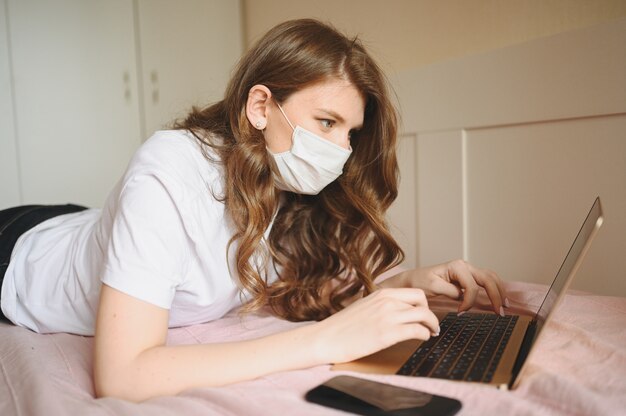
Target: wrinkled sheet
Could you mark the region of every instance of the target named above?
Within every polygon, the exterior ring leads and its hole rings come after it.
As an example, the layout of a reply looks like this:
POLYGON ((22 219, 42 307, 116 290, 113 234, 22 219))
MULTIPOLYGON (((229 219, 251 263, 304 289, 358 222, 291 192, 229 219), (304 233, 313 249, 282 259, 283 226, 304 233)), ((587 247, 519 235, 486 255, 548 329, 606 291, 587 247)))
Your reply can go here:
MULTIPOLYGON (((42 335, 0 322, 0 415, 131 415, 135 416, 184 415, 337 415, 346 413, 308 403, 303 398, 306 391, 336 375, 353 373, 331 371, 328 365, 308 369, 274 374, 254 380, 217 388, 200 388, 186 391, 176 396, 155 398, 141 403, 133 403, 112 398, 94 399, 92 380, 92 338, 65 334, 42 335)), ((390 375, 358 375, 366 378, 457 398, 463 403, 462 415, 626 415, 626 298, 600 296, 579 292, 569 292, 557 311, 556 320, 545 327, 546 334, 536 347, 528 362, 529 368, 521 380, 521 386, 513 391, 501 391, 492 387, 469 383, 390 375)), ((242 318, 234 311, 220 320, 200 325, 169 330, 168 344, 207 343, 249 339, 304 324, 283 321, 263 312, 242 318)), ((547 286, 510 281, 507 285, 512 312, 537 311, 547 286)), ((432 308, 455 305, 451 300, 431 299, 432 308)), ((477 309, 486 309, 485 296, 477 309)))

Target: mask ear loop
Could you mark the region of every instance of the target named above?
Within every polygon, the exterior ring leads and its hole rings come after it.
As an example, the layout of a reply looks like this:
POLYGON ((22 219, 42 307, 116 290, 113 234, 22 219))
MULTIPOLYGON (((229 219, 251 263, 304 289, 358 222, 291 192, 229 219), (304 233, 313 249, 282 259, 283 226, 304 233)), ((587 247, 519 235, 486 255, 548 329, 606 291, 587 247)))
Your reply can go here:
MULTIPOLYGON (((295 129, 294 127, 286 115, 280 104, 274 98, 274 101, 278 107, 281 113, 292 129, 295 133, 295 129)), ((292 134, 291 139, 291 147, 293 147, 294 142, 294 138, 292 134)), ((263 129, 262 131, 264 138, 265 136, 265 129, 263 129)), ((266 149, 271 153, 273 153, 267 147, 266 145, 266 149)))
POLYGON ((280 104, 276 101, 276 103, 279 109, 286 120, 292 129, 293 130, 295 131, 295 129, 294 127, 286 115, 280 104))

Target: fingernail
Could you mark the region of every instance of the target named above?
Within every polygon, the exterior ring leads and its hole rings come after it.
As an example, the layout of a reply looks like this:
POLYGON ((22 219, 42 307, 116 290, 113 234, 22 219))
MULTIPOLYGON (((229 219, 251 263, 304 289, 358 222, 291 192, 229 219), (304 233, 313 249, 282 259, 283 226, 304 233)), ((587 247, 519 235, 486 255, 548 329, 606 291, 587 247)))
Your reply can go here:
POLYGON ((461 311, 457 313, 457 317, 459 317, 466 313, 466 311, 461 311))
POLYGON ((505 307, 509 308, 510 306, 510 304, 508 298, 506 298, 505 297, 504 302, 505 307))
POLYGON ((505 315, 503 307, 501 306, 499 310, 499 313, 501 317, 504 317, 505 315))

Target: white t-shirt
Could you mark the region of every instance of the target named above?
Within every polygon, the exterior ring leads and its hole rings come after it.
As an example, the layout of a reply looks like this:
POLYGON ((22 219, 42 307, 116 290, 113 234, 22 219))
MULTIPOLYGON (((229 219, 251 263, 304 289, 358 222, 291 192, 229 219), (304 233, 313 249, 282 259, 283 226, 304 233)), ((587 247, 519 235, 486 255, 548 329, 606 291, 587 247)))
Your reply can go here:
MULTIPOLYGON (((200 145, 190 133, 181 131, 159 131, 143 144, 134 155, 125 174, 110 194, 103 209, 93 209, 52 218, 24 233, 16 243, 5 277, 0 297, 4 315, 14 323, 41 333, 60 332, 93 335, 101 282, 129 295, 169 310, 169 327, 176 327, 205 322, 219 318, 242 302, 234 260, 236 244, 232 244, 228 257, 225 249, 235 229, 225 212, 225 204, 217 199, 223 194, 222 168, 218 162, 209 162, 202 154, 200 145)), ((270 282, 276 278, 271 264, 268 269, 270 282)))

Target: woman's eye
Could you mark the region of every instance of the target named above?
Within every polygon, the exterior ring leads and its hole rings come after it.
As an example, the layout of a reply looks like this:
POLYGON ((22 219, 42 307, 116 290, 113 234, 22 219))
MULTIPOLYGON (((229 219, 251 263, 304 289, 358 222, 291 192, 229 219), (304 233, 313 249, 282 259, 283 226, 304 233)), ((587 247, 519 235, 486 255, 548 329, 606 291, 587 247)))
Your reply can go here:
POLYGON ((320 122, 324 128, 330 128, 334 125, 335 121, 327 119, 321 119, 320 122))

